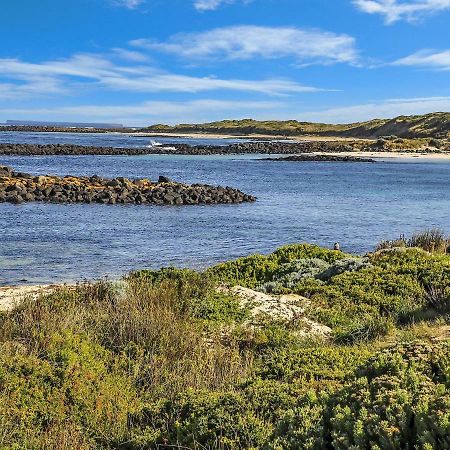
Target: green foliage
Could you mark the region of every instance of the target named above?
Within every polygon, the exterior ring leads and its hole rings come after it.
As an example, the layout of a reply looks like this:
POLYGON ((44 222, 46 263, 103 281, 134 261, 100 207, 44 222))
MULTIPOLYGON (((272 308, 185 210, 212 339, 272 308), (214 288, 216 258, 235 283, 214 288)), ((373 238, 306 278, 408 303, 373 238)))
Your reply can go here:
POLYGON ((431 113, 426 115, 400 116, 393 119, 375 119, 371 121, 340 125, 300 122, 295 120, 283 121, 258 121, 250 119, 236 120, 230 120, 201 124, 182 124, 170 127, 166 125, 155 125, 145 129, 153 132, 204 133, 213 133, 236 134, 242 135, 249 134, 282 135, 286 136, 307 135, 330 136, 340 136, 366 138, 386 137, 393 141, 396 137, 411 138, 447 138, 450 120, 450 113, 431 113))
POLYGON ((236 284, 246 287, 254 288, 259 285, 273 281, 274 276, 280 269, 280 265, 286 264, 296 260, 320 260, 326 263, 331 264, 348 256, 338 251, 325 249, 314 245, 304 244, 293 244, 281 248, 268 256, 258 255, 254 255, 217 265, 208 270, 206 274, 223 283, 236 284))
POLYGON ((127 424, 128 414, 133 412, 136 406, 135 392, 129 378, 121 369, 119 360, 113 358, 111 354, 85 337, 68 334, 49 336, 45 355, 37 356, 28 354, 19 344, 4 343, 0 358, 0 433, 2 437, 1 446, 12 446, 18 442, 25 448, 34 448, 44 440, 57 446, 57 439, 70 439, 71 445, 75 443, 82 448, 92 448, 95 442, 111 445, 121 442, 128 435, 127 424))
POLYGON ((292 348, 288 347, 267 352, 263 354, 262 359, 258 367, 257 373, 261 378, 277 380, 287 382, 291 382, 298 379, 313 380, 341 380, 353 373, 354 370, 368 360, 374 351, 365 346, 314 346, 310 347, 302 346, 304 347, 292 348))
POLYGON ((389 249, 360 258, 304 244, 287 246, 267 256, 258 255, 219 265, 202 273, 174 268, 134 273, 123 282, 86 284, 72 289, 60 289, 47 296, 26 300, 14 310, 0 314, 0 449, 24 449, 134 450, 167 448, 292 450, 439 449, 450 448, 450 348, 446 318, 450 305, 450 255, 413 248, 389 249), (333 339, 305 337, 300 316, 287 323, 275 320, 248 321, 249 313, 235 297, 216 287, 230 282, 256 287, 268 282, 280 283, 283 292, 296 292, 305 296, 306 316, 332 327, 333 339), (418 342, 410 323, 440 317, 432 343, 418 342), (407 327, 409 344, 396 343, 403 328, 407 327))
POLYGON ((371 266, 367 259, 361 258, 348 257, 343 259, 338 260, 331 264, 319 258, 301 259, 295 260, 289 263, 281 264, 278 269, 273 272, 271 281, 258 287, 259 291, 280 293, 295 290, 296 286, 300 285, 307 280, 314 279, 321 281, 328 281, 335 276, 347 272, 354 272, 371 266))
POLYGON ((430 346, 418 345, 390 349, 379 354, 357 372, 355 378, 336 394, 331 404, 330 413, 330 422, 332 445, 334 449, 362 448, 399 449, 433 449, 450 448, 450 415, 445 406, 449 404, 450 398, 448 389, 449 373, 449 346, 445 345, 430 346))

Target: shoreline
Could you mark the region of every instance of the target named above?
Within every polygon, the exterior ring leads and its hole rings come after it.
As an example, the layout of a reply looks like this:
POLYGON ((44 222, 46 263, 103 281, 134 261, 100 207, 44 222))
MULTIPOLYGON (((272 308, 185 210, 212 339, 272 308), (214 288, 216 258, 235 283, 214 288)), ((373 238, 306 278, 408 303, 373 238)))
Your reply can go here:
POLYGON ((139 132, 133 133, 123 132, 110 132, 109 134, 118 134, 130 136, 144 137, 179 138, 206 139, 231 139, 254 140, 275 140, 301 142, 328 142, 339 141, 343 142, 356 141, 376 142, 372 139, 347 137, 319 136, 302 135, 302 136, 271 135, 261 134, 242 135, 211 133, 159 133, 139 132))

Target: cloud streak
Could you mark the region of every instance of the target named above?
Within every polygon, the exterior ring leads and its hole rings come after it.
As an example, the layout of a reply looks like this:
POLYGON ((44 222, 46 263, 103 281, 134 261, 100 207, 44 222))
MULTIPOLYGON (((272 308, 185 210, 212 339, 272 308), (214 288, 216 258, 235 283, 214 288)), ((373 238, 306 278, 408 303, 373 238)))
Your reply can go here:
POLYGON ((420 67, 431 69, 450 70, 450 50, 439 51, 435 50, 422 50, 413 54, 395 61, 393 65, 401 66, 420 67))
POLYGON ((450 0, 370 0, 353 0, 354 5, 363 12, 371 14, 378 14, 384 16, 385 24, 392 24, 401 20, 414 21, 426 15, 443 11, 450 9, 450 0))
POLYGON ((393 118, 401 115, 424 114, 435 111, 450 111, 450 96, 442 96, 440 97, 432 97, 410 98, 390 99, 369 103, 333 108, 317 111, 303 112, 299 118, 297 113, 296 117, 300 120, 314 121, 332 123, 346 123, 357 122, 379 118, 393 118))
POLYGON ((136 9, 140 6, 145 3, 145 0, 113 0, 113 4, 119 7, 124 7, 128 9, 136 9))
POLYGON ((104 89, 114 91, 141 93, 175 92, 182 93, 198 93, 212 91, 236 91, 277 96, 302 93, 316 92, 322 90, 315 87, 305 86, 292 80, 271 78, 255 80, 233 79, 225 79, 212 76, 192 76, 167 72, 140 63, 143 59, 143 55, 139 52, 115 49, 111 55, 87 54, 77 54, 67 59, 32 63, 16 59, 0 59, 0 99, 23 98, 27 96, 61 94, 73 92, 80 88, 104 89), (130 64, 118 63, 114 61, 115 56, 124 59, 130 64))
POLYGON ((159 51, 173 54, 191 61, 211 59, 222 60, 250 60, 255 58, 272 59, 279 59, 284 58, 291 59, 293 63, 304 64, 357 63, 358 55, 354 38, 345 34, 337 34, 320 30, 312 30, 293 27, 234 26, 230 26, 198 33, 180 34, 174 36, 166 42, 161 42, 145 39, 134 40, 130 43, 136 47, 159 51))
POLYGON ((199 11, 210 11, 215 10, 222 6, 231 4, 239 2, 242 3, 248 3, 252 0, 195 0, 194 3, 194 8, 198 10, 199 11))
POLYGON ((49 108, 42 108, 28 109, 14 108, 0 109, 0 113, 4 118, 13 116, 41 120, 68 120, 75 121, 84 120, 118 122, 133 126, 143 126, 158 122, 173 124, 185 122, 187 116, 191 122, 204 122, 210 120, 219 120, 225 117, 236 118, 244 118, 250 116, 257 117, 260 113, 265 117, 271 117, 275 111, 284 108, 283 103, 262 101, 232 101, 208 99, 183 102, 151 101, 129 105, 96 105, 68 106, 49 108))

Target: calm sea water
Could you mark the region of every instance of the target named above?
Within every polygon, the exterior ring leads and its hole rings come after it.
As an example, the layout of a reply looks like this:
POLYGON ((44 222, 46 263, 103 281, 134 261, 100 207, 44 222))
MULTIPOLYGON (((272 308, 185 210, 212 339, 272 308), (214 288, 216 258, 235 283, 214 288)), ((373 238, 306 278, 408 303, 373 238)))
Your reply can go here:
MULTIPOLYGON (((19 170, 37 174, 122 176, 157 178, 161 173, 176 180, 234 186, 259 198, 255 204, 182 207, 163 207, 119 205, 67 205, 34 203, 18 205, 0 204, 0 284, 37 283, 91 279, 106 276, 115 277, 133 269, 171 265, 201 268, 222 261, 256 252, 267 253, 284 244, 296 242, 312 242, 331 247, 338 240, 345 251, 359 253, 370 251, 378 241, 430 227, 440 227, 450 233, 450 163, 445 161, 425 162, 412 159, 403 162, 383 161, 373 164, 269 162, 260 160, 258 156, 214 156, 200 157, 180 156, 98 157, 94 156, 58 157, 0 157, 0 164, 10 165, 19 170)), ((0 142, 70 142, 97 145, 143 146, 150 138, 126 137, 119 135, 25 134, 0 133, 0 142)))

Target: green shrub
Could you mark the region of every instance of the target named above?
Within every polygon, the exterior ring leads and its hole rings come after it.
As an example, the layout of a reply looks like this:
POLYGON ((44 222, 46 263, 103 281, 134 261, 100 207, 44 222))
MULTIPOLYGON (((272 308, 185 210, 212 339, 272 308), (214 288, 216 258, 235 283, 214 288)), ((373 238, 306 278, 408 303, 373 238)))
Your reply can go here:
POLYGON ((316 380, 342 380, 354 372, 354 370, 368 360, 373 353, 368 347, 362 346, 318 346, 311 347, 289 348, 280 349, 264 353, 257 369, 257 375, 264 379, 270 379, 282 381, 291 382, 297 379, 316 380))
POLYGON ((0 432, 2 447, 22 445, 22 448, 35 448, 42 440, 43 436, 50 441, 57 434, 61 440, 68 440, 67 448, 75 444, 81 448, 93 448, 97 445, 115 445, 126 440, 128 435, 128 414, 135 411, 137 401, 135 392, 129 378, 122 371, 118 360, 106 350, 81 336, 68 335, 52 335, 47 343, 46 354, 39 357, 27 354, 24 348, 5 343, 0 356, 0 432))
POLYGON ((440 317, 433 327, 435 338, 447 340, 448 329, 446 319, 450 306, 450 255, 416 248, 390 249, 368 255, 367 259, 349 257, 342 253, 302 244, 285 247, 268 256, 255 256, 220 265, 202 273, 187 270, 167 269, 134 273, 125 282, 88 284, 62 289, 36 299, 28 299, 14 309, 0 314, 0 449, 134 450, 182 447, 196 449, 259 449, 263 450, 306 449, 450 449, 450 343, 416 343, 394 344, 406 334, 393 329, 432 317, 440 317), (288 323, 272 320, 247 323, 248 312, 236 298, 216 289, 224 282, 256 286, 269 282, 278 282, 284 292, 296 292, 307 297, 306 315, 333 328, 335 342, 304 336, 301 317, 288 323))
POLYGON ((214 266, 206 271, 207 274, 220 282, 236 285, 240 285, 251 288, 273 281, 274 274, 279 270, 281 265, 289 263, 296 260, 309 260, 316 259, 331 264, 348 256, 338 251, 325 249, 314 245, 304 244, 293 244, 281 248, 268 256, 258 255, 254 255, 214 266))
POLYGON ((329 423, 332 449, 362 448, 399 449, 433 449, 450 448, 450 414, 446 408, 450 400, 448 389, 449 361, 449 345, 431 346, 415 345, 387 350, 376 356, 358 371, 355 378, 341 391, 337 393, 331 403, 329 423), (443 359, 444 363, 436 364, 443 359))

